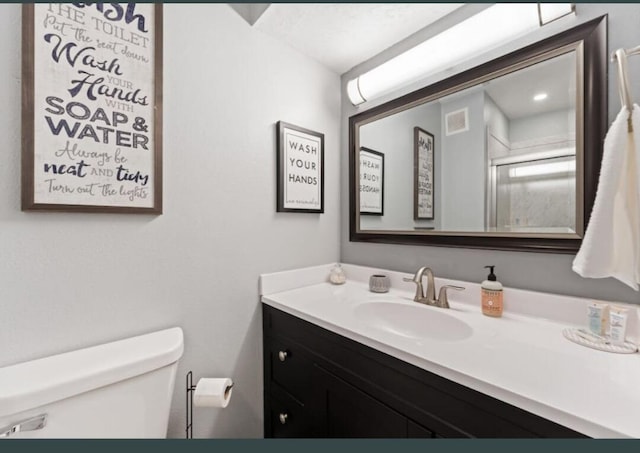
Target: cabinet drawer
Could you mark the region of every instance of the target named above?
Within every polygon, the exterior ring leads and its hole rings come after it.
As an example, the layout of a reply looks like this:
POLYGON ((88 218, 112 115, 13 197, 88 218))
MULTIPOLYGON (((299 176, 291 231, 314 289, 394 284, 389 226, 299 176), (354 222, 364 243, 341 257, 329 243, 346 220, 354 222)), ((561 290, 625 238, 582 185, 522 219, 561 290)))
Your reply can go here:
POLYGON ((270 400, 270 413, 267 415, 270 417, 271 435, 266 437, 281 438, 305 438, 316 437, 313 432, 312 415, 302 404, 283 392, 273 391, 268 397, 270 400))
POLYGON ((297 399, 304 404, 309 400, 312 390, 312 375, 313 362, 305 356, 300 347, 293 343, 284 339, 278 338, 270 338, 267 342, 268 357, 271 372, 270 377, 272 381, 278 384, 297 399))

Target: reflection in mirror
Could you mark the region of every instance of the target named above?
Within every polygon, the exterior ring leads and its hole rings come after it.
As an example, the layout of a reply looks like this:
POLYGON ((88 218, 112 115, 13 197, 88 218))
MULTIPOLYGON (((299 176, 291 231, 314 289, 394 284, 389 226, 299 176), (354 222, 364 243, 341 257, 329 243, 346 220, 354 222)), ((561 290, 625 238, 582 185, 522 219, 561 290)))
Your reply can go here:
POLYGON ((532 160, 525 155, 522 161, 492 166, 492 185, 494 189, 491 208, 491 229, 497 231, 538 231, 564 233, 575 232, 575 173, 576 163, 574 149, 567 148, 565 155, 532 160))
POLYGON ((384 215, 360 217, 360 230, 428 230, 450 232, 505 232, 576 233, 576 103, 580 77, 578 47, 556 55, 483 82, 375 120, 359 126, 359 147, 376 150, 385 156, 384 181, 384 215), (426 164, 434 166, 432 174, 424 173, 426 163, 417 158, 416 146, 425 145, 425 138, 429 138, 433 151, 432 160, 426 164), (425 199, 432 199, 431 216, 419 212, 425 199))
POLYGON ((571 233, 576 231, 576 56, 574 51, 498 79, 491 81, 485 89, 490 108, 487 136, 487 157, 489 165, 488 197, 487 202, 489 231, 533 231, 557 233, 571 233))
POLYGON ((384 154, 364 147, 362 147, 359 154, 360 176, 360 215, 373 215, 384 216, 384 154))

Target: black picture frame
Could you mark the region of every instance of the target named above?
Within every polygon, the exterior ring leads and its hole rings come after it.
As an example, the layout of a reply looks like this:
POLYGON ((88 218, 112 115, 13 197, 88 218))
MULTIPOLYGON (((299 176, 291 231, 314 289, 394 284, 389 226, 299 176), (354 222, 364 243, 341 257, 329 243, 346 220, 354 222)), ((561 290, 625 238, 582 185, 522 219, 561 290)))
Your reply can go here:
POLYGON ((384 216, 384 153, 361 146, 359 158, 360 166, 359 172, 360 178, 360 215, 384 216), (375 194, 372 196, 363 197, 363 193, 370 194, 375 194), (364 207, 363 202, 369 202, 364 207), (373 199, 374 203, 370 203, 373 199))
POLYGON ((324 213, 324 134, 279 120, 276 124, 277 172, 277 212, 320 213, 324 213))
POLYGON ((434 135, 419 127, 414 127, 414 220, 433 220, 435 207, 434 202, 435 189, 434 172, 435 139, 434 135))

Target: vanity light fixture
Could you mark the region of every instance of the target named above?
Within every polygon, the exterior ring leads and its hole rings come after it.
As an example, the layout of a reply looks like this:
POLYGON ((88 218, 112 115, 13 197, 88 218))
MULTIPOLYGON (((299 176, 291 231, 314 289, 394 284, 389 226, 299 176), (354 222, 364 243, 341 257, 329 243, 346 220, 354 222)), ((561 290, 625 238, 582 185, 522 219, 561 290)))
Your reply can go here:
POLYGON ((362 104, 396 88, 447 68, 523 35, 562 17, 575 12, 575 4, 519 3, 498 3, 442 32, 375 68, 349 81, 346 88, 348 96, 353 105, 362 104))
POLYGON ((548 95, 549 94, 542 92, 544 93, 539 93, 535 95, 534 94, 533 100, 538 102, 543 100, 547 99, 548 95))
POLYGON ((549 23, 571 14, 575 14, 575 3, 538 3, 538 14, 541 27, 549 23))

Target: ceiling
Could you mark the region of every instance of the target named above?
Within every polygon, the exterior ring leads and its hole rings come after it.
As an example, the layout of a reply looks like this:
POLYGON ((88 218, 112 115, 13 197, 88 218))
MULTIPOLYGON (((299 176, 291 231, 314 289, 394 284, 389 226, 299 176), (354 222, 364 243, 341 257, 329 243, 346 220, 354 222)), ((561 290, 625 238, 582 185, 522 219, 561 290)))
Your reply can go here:
POLYGON ((284 3, 280 4, 261 4, 259 14, 249 9, 246 20, 259 30, 287 43, 301 52, 315 59, 338 74, 342 74, 446 15, 463 5, 459 3, 440 4, 436 3, 421 4, 417 3, 377 3, 373 4, 353 3, 307 3, 301 4, 284 3))

